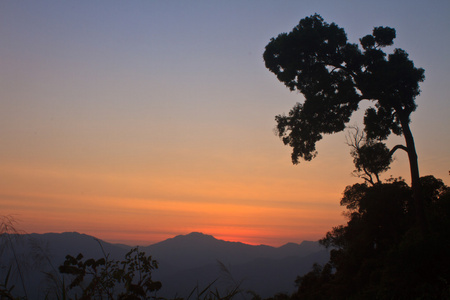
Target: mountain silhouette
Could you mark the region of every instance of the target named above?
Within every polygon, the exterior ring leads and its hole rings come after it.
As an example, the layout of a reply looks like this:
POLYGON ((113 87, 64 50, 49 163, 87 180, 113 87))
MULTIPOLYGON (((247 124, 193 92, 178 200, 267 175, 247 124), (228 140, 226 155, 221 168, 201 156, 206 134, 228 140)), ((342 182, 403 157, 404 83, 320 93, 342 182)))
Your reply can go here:
MULTIPOLYGON (((292 293, 295 289, 294 283, 296 276, 306 274, 315 262, 324 263, 329 259, 329 253, 315 241, 305 241, 300 244, 289 243, 278 248, 264 245, 255 246, 237 242, 229 242, 198 232, 193 232, 186 235, 180 235, 139 249, 158 261, 159 267, 153 274, 154 279, 162 282, 162 288, 157 295, 161 297, 172 298, 176 296, 187 297, 196 286, 202 289, 215 280, 214 287, 223 292, 238 285, 244 291, 250 290, 263 297, 269 297, 279 292, 292 293)), ((81 252, 85 258, 100 258, 107 255, 109 259, 122 260, 131 247, 124 245, 107 243, 91 236, 74 232, 60 233, 32 234, 2 236, 0 258, 0 280, 4 280, 8 267, 17 265, 12 250, 20 262, 29 299, 43 299, 47 291, 46 287, 51 290, 57 282, 63 280, 57 269, 64 261, 66 255, 76 256, 81 252)), ((21 291, 17 272, 13 272, 11 279, 15 284, 17 292, 21 291)), ((66 277, 65 282, 70 282, 66 277)))
POLYGON ((186 235, 182 235, 142 248, 160 263, 160 269, 155 277, 163 283, 163 287, 161 291, 165 296, 172 297, 176 295, 187 295, 197 284, 204 287, 214 280, 218 278, 218 285, 224 290, 231 288, 233 284, 240 283, 242 289, 253 291, 263 297, 269 297, 279 292, 292 293, 295 288, 294 283, 296 276, 306 274, 315 262, 323 263, 328 260, 330 254, 317 242, 305 241, 300 244, 290 243, 277 248, 265 245, 254 246, 238 242, 230 242, 217 239, 210 235, 194 232, 186 235))
POLYGON ((197 232, 195 232, 185 235, 180 235, 152 245, 141 248, 158 260, 162 264, 175 265, 179 267, 186 268, 194 267, 200 264, 207 264, 218 260, 230 264, 238 264, 259 258, 265 258, 278 259, 293 256, 298 256, 302 257, 324 249, 316 242, 310 242, 306 241, 301 244, 290 243, 278 248, 265 245, 260 245, 256 246, 237 242, 231 242, 217 239, 212 236, 197 232))

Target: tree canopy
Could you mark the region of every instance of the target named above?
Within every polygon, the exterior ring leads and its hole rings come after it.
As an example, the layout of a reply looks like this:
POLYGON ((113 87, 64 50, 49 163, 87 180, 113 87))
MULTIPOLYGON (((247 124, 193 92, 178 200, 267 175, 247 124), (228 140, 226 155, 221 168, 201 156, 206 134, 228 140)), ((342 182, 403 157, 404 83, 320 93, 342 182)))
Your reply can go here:
MULTIPOLYGON (((388 27, 375 27, 371 33, 359 39, 360 45, 348 42, 345 31, 334 23, 327 24, 319 14, 304 18, 290 33, 283 33, 270 40, 263 55, 266 67, 277 76, 278 80, 285 84, 292 91, 297 90, 303 94, 305 99, 304 103, 296 103, 289 113, 276 116, 278 134, 284 143, 292 147, 292 163, 297 164, 300 158, 309 161, 317 155, 316 144, 324 135, 343 131, 362 100, 372 101, 373 105, 366 110, 364 120, 364 130, 368 139, 380 142, 388 138, 391 133, 404 136, 406 145, 397 145, 389 152, 390 156, 398 149, 404 149, 408 154, 414 198, 419 209, 423 206, 420 189, 418 160, 413 137, 410 127, 410 115, 416 108, 415 99, 420 93, 419 85, 424 79, 424 69, 416 68, 408 56, 407 52, 401 49, 395 49, 388 55, 382 49, 393 44, 396 34, 395 29, 388 27)), ((426 228, 424 216, 418 213, 417 219, 420 226, 426 228)), ((383 146, 374 142, 374 145, 384 151, 383 146)))
POLYGON ((390 133, 401 134, 404 126, 409 124, 409 117, 416 107, 414 99, 420 93, 419 84, 424 78, 424 69, 416 68, 404 50, 396 48, 392 54, 387 55, 381 48, 391 46, 396 35, 395 29, 387 27, 374 27, 372 35, 367 35, 360 39, 362 50, 357 45, 348 42, 345 31, 333 23, 325 23, 322 17, 317 14, 303 19, 290 33, 283 33, 272 39, 266 47, 263 57, 267 68, 292 91, 299 90, 305 97, 304 103, 297 103, 288 115, 278 115, 276 119, 278 123, 277 130, 284 143, 293 147, 292 161, 297 164, 300 158, 310 160, 317 155, 315 143, 321 139, 323 134, 335 133, 345 129, 345 125, 362 100, 375 101, 375 106, 368 109, 365 116, 365 130, 369 138, 382 140, 387 138, 390 133))

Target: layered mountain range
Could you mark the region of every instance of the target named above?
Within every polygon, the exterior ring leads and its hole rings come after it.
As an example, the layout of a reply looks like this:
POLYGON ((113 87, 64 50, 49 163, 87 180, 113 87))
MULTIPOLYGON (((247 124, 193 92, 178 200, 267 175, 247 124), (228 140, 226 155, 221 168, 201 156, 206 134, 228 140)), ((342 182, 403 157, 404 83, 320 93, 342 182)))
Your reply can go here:
MULTIPOLYGON (((264 245, 255 246, 242 243, 219 240, 210 235, 194 232, 186 235, 180 235, 140 249, 158 261, 159 267, 153 274, 154 279, 162 282, 162 288, 157 295, 164 298, 186 297, 197 287, 201 290, 214 281, 214 288, 225 292, 238 286, 244 299, 250 297, 250 291, 263 297, 269 297, 281 292, 292 293, 295 289, 294 282, 297 276, 307 273, 314 263, 325 263, 329 257, 329 252, 314 241, 305 241, 300 244, 289 243, 278 248, 264 245)), ((69 233, 58 233, 15 235, 2 235, 0 280, 3 282, 10 265, 13 271, 10 280, 14 282, 18 293, 22 288, 23 280, 29 299, 42 299, 62 278, 57 267, 63 263, 66 255, 76 256, 81 252, 85 258, 100 258, 107 254, 110 259, 122 260, 124 256, 131 248, 130 246, 108 243, 87 235, 73 232, 69 233), (21 281, 17 269, 18 261, 23 277, 21 281)), ((70 277, 63 280, 68 283, 70 277)))

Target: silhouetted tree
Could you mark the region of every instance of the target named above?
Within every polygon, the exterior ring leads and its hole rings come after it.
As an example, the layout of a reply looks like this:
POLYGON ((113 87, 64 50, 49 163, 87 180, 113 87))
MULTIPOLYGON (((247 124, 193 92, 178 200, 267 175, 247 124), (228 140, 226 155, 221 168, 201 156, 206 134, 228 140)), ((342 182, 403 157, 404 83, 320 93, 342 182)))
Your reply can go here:
POLYGON ((294 164, 298 163, 300 157, 308 161, 317 156, 316 142, 322 139, 322 135, 339 132, 345 129, 345 125, 362 100, 374 101, 374 106, 367 109, 364 117, 365 131, 369 139, 382 141, 392 133, 404 136, 406 145, 399 145, 393 148, 391 154, 398 149, 403 149, 408 153, 413 191, 418 213, 417 220, 420 226, 426 231, 425 219, 423 213, 423 201, 420 190, 418 161, 412 133, 409 126, 411 113, 416 109, 415 98, 420 94, 419 83, 424 80, 424 69, 416 68, 403 49, 395 49, 389 56, 381 49, 387 46, 391 46, 396 35, 395 29, 387 27, 375 27, 371 35, 367 35, 360 39, 362 50, 356 44, 348 43, 345 31, 334 23, 329 24, 325 22, 318 14, 305 18, 289 33, 283 33, 272 39, 266 47, 263 55, 266 67, 283 83, 292 91, 298 90, 305 96, 304 104, 297 103, 287 115, 276 116, 278 134, 286 145, 293 147, 292 160, 294 164))

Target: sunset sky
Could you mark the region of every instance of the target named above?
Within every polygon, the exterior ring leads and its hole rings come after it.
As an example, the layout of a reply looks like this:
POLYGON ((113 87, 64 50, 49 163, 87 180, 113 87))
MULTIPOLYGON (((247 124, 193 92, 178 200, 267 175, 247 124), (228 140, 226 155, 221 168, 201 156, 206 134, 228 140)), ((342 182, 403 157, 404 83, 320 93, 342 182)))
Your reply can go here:
MULTIPOLYGON (((318 12, 328 23, 335 22, 346 30, 349 40, 355 43, 376 26, 392 26, 398 31, 394 46, 406 50, 417 67, 424 67, 426 79, 421 85, 422 92, 417 100, 418 110, 412 114, 412 128, 418 152, 421 176, 432 174, 450 184, 450 57, 450 1, 359 1, 301 1, 161 1, 19 1, 7 0, 0 3, 0 215, 11 215, 18 221, 17 228, 29 233, 76 231, 92 235, 109 242, 147 245, 181 234, 197 231, 227 240, 278 246, 286 243, 321 239, 330 228, 345 222, 339 202, 345 186, 362 181, 351 175, 353 165, 344 133, 328 136, 317 144, 319 155, 314 161, 291 165, 290 151, 274 133, 274 115, 288 112, 295 103, 303 99, 301 94, 289 92, 264 65, 262 54, 270 38, 291 30, 303 18, 318 12)), ((407 157, 403 152, 397 152, 391 169, 382 178, 401 176, 410 181, 407 157)), ((362 122, 362 112, 354 116, 351 125, 362 122)), ((401 138, 391 138, 389 145, 402 142, 401 138)))

